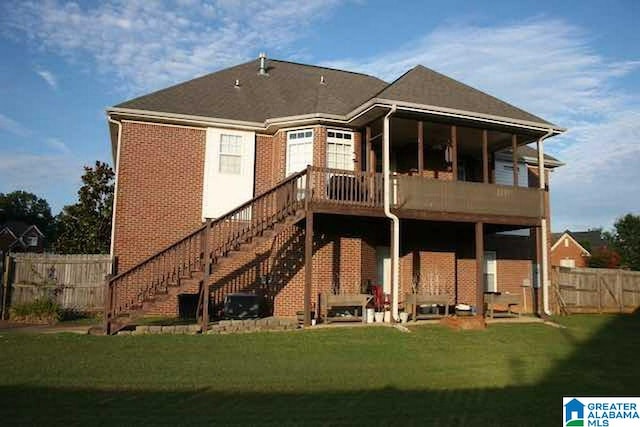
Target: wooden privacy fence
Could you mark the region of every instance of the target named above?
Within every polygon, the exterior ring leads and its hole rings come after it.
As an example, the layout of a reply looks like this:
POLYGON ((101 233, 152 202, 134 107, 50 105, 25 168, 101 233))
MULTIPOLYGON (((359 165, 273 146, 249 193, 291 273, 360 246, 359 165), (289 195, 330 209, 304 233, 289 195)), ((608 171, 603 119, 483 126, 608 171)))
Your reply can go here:
POLYGON ((596 313, 631 312, 640 307, 640 272, 611 269, 553 267, 551 273, 553 292, 557 306, 561 314, 582 313, 596 313))
POLYGON ((4 288, 8 295, 7 306, 31 302, 40 298, 53 298, 62 308, 91 312, 102 311, 104 306, 105 276, 112 273, 112 261, 110 255, 64 255, 17 253, 6 258, 4 275, 8 280, 8 286, 4 288))

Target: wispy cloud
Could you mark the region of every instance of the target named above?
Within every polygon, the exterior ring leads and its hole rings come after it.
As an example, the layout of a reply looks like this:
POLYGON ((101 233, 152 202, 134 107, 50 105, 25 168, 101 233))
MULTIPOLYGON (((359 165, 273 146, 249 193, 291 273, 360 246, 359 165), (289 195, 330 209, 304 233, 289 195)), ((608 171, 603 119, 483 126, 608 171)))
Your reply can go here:
POLYGON ((69 148, 64 142, 57 138, 48 138, 45 140, 45 144, 49 147, 58 152, 66 154, 70 153, 70 149, 69 148))
POLYGON ((559 125, 570 128, 566 134, 552 139, 546 145, 549 152, 558 156, 568 164, 553 174, 552 197, 554 228, 608 226, 616 216, 628 212, 640 212, 640 170, 637 166, 640 162, 640 99, 616 88, 617 80, 639 69, 640 60, 614 60, 604 57, 592 48, 589 35, 579 28, 563 21, 544 19, 497 26, 478 26, 447 24, 403 46, 370 58, 350 58, 332 61, 329 65, 370 72, 390 81, 417 64, 422 64, 497 96, 559 125))
POLYGON ((32 133, 31 130, 15 120, 1 113, 0 114, 0 129, 21 137, 29 136, 32 133))
POLYGON ((534 20, 527 22, 501 26, 463 26, 451 24, 438 28, 423 37, 397 49, 368 59, 347 59, 334 61, 329 64, 373 73, 387 80, 393 80, 415 65, 422 64, 525 108, 546 118, 569 125, 617 108, 628 99, 625 95, 611 87, 614 80, 640 68, 640 61, 613 61, 598 54, 590 47, 588 37, 580 28, 559 20, 534 20))
POLYGON ((75 158, 61 154, 33 154, 14 152, 3 152, 0 158, 0 192, 8 192, 18 190, 24 190, 39 194, 50 194, 56 190, 52 188, 52 183, 56 183, 56 188, 65 188, 72 184, 79 182, 82 171, 82 163, 75 158))
POLYGON ((56 77, 53 73, 49 71, 44 69, 36 68, 35 70, 36 74, 40 76, 52 89, 56 90, 58 86, 56 77))
POLYGON ((144 91, 158 88, 255 57, 260 49, 277 54, 290 47, 292 41, 300 39, 311 21, 319 19, 333 8, 337 0, 269 0, 265 1, 249 0, 240 3, 232 0, 189 0, 129 2, 106 0, 93 7, 69 1, 49 0, 44 2, 28 1, 6 2, 0 22, 5 29, 5 36, 24 36, 35 45, 62 55, 80 65, 86 59, 104 74, 117 77, 128 91, 144 91))

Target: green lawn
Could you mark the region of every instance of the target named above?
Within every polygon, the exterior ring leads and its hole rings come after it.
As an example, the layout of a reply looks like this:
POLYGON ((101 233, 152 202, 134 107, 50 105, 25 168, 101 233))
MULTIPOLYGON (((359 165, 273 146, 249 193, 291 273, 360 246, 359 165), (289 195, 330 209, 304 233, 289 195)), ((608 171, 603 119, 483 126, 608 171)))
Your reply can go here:
POLYGON ((253 425, 260 424, 283 425, 501 425, 534 426, 560 425, 563 395, 638 395, 640 374, 638 360, 640 316, 577 316, 558 320, 569 328, 561 329, 538 324, 518 325, 493 325, 485 331, 456 332, 437 326, 414 327, 410 335, 391 328, 342 328, 305 331, 217 336, 132 336, 98 337, 67 334, 44 335, 0 333, 0 412, 2 425, 101 425, 159 425, 253 425))

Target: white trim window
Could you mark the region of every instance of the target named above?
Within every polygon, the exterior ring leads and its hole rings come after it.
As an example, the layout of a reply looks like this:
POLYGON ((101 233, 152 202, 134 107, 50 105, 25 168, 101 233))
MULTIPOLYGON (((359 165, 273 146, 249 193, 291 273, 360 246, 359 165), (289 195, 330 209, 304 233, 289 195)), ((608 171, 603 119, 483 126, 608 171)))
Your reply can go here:
POLYGON ((313 163, 313 140, 314 134, 313 129, 301 129, 287 132, 286 174, 287 176, 301 171, 313 163))
POLYGON ((354 171, 354 136, 353 132, 329 129, 327 132, 327 167, 331 169, 336 169, 354 171))
POLYGON ((240 175, 242 171, 242 136, 238 135, 223 134, 220 135, 219 156, 219 173, 235 175, 240 175))
POLYGON ((38 246, 38 237, 36 236, 27 236, 25 240, 26 246, 30 247, 34 247, 38 246))

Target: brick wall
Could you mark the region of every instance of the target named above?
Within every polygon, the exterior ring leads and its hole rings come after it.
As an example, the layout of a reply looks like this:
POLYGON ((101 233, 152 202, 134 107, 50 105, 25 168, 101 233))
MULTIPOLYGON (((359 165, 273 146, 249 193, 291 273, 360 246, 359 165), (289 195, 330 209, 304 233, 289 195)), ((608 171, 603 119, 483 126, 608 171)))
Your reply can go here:
POLYGON ((564 235, 561 239, 557 246, 551 251, 549 264, 553 266, 560 266, 563 259, 573 259, 575 262, 575 267, 587 267, 588 263, 588 256, 585 256, 583 250, 570 239, 564 235), (565 246, 564 240, 568 240, 568 246, 565 246))
POLYGON ((168 245, 201 224, 205 139, 205 130, 128 122, 123 122, 118 175, 118 189, 115 226, 114 251, 118 259, 118 272, 124 270, 168 245))

